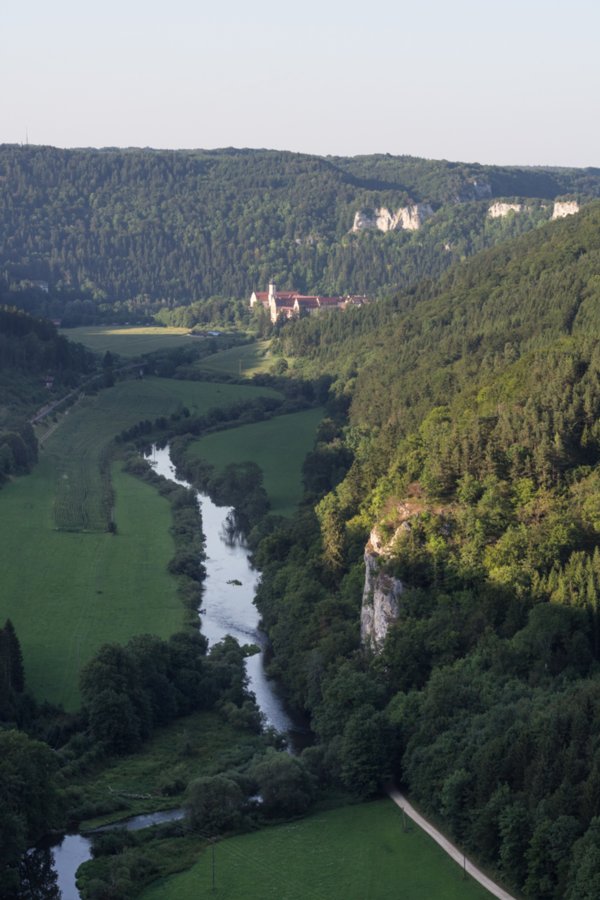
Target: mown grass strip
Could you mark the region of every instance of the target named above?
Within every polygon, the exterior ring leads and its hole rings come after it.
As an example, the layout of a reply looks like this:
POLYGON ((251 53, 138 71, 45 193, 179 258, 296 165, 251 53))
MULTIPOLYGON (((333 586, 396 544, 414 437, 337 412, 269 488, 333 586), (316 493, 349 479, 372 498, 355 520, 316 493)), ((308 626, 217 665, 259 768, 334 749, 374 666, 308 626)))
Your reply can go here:
POLYGON ((491 895, 472 880, 464 880, 462 871, 419 829, 411 824, 405 832, 401 811, 388 799, 355 806, 344 807, 312 816, 304 820, 221 841, 215 847, 215 891, 211 890, 213 876, 211 850, 206 848, 193 868, 164 880, 143 892, 141 900, 191 900, 196 897, 210 896, 220 900, 327 900, 409 900, 483 900, 491 895))

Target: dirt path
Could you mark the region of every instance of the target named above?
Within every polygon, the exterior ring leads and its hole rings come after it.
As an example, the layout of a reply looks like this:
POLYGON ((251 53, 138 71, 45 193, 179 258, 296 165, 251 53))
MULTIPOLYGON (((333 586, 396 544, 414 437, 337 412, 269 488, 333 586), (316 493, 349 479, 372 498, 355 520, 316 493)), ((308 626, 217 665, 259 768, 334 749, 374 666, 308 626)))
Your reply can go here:
POLYGON ((454 845, 417 812, 404 795, 394 788, 390 788, 387 793, 395 803, 453 859, 474 879, 493 895, 501 900, 517 900, 512 895, 495 883, 478 868, 454 845))

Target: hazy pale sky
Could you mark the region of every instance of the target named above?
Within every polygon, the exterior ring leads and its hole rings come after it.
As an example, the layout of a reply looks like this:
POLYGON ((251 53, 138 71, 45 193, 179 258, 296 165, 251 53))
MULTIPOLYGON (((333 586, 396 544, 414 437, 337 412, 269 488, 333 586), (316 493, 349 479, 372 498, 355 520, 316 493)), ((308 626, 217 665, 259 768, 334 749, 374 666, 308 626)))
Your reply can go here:
POLYGON ((595 0, 501 0, 378 0, 304 0, 300 2, 173 0, 4 0, 0 5, 0 142, 46 144, 63 147, 102 146, 148 146, 164 148, 265 147, 323 154, 349 155, 376 152, 494 163, 600 166, 600 7, 595 0))

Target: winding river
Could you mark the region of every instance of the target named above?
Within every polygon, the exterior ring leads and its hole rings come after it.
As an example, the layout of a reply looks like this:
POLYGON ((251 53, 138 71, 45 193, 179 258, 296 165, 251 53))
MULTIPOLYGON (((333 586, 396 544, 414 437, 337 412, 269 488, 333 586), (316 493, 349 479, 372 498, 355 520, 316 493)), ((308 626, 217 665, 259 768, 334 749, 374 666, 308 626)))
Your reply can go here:
MULTIPOLYGON (((259 627, 259 614, 253 602, 260 575, 250 564, 247 547, 242 539, 228 528, 231 507, 217 507, 206 494, 197 493, 201 508, 202 526, 205 537, 206 569, 201 615, 201 628, 211 646, 229 633, 242 644, 255 643, 261 648, 261 652, 246 659, 250 690, 255 694, 257 702, 269 725, 281 732, 288 733, 292 744, 301 731, 288 714, 273 682, 267 679, 264 670, 264 656, 266 637, 259 627)), ((188 483, 177 478, 167 449, 153 448, 151 459, 157 473, 187 487, 188 483)))
MULTIPOLYGON (((267 642, 266 637, 259 627, 259 616, 253 601, 260 573, 251 566, 246 545, 241 537, 232 533, 229 527, 231 508, 216 506, 207 495, 197 493, 201 510, 203 531, 205 536, 206 568, 201 615, 201 627, 211 646, 229 633, 242 644, 256 644, 261 648, 261 652, 245 659, 250 689, 254 694, 268 725, 287 734, 291 745, 301 744, 305 729, 295 723, 286 710, 274 683, 266 678, 264 667, 264 654, 267 642)), ((91 856, 91 841, 79 833, 66 835, 50 851, 59 889, 63 900, 80 900, 75 881, 76 869, 91 856)), ((181 809, 134 817, 121 823, 121 827, 135 830, 183 817, 181 809)), ((177 477, 167 448, 161 449, 154 447, 149 458, 156 472, 186 487, 191 486, 177 477)), ((39 896, 56 897, 56 893, 48 892, 39 896)), ((47 851, 37 850, 31 853, 42 853, 47 851)))

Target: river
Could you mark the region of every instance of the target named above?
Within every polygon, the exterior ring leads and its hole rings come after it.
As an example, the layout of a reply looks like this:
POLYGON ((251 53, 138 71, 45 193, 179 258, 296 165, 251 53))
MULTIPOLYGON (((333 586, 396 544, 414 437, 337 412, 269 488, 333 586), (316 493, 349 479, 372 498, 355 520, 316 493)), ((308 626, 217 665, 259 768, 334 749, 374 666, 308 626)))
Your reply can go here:
MULTIPOLYGON (((201 630, 212 645, 229 633, 242 644, 255 643, 261 648, 261 652, 246 659, 250 690, 255 694, 257 702, 269 725, 290 735, 291 743, 302 731, 288 714, 273 682, 267 679, 264 670, 264 651, 267 643, 265 634, 259 629, 259 615, 253 601, 260 575, 250 564, 247 547, 243 539, 228 527, 232 508, 216 506, 206 494, 197 493, 201 510, 203 531, 205 536, 206 570, 201 613, 201 630)), ((153 448, 151 459, 157 473, 189 488, 189 483, 177 478, 167 448, 161 449, 153 448)))
MULTIPOLYGON (((232 508, 216 506, 207 495, 198 493, 198 501, 201 508, 202 528, 205 536, 206 568, 201 614, 201 628, 211 646, 229 633, 242 644, 255 644, 260 647, 260 652, 246 659, 249 688, 254 694, 267 724, 288 735, 291 745, 301 744, 305 730, 295 722, 287 712, 275 684, 267 679, 264 670, 264 655, 267 639, 259 627, 259 615, 253 601, 260 574, 250 564, 247 547, 243 539, 228 528, 232 508)), ((74 877, 78 867, 91 856, 91 840, 77 833, 65 835, 58 844, 50 848, 53 866, 57 876, 57 885, 63 900, 80 900, 74 877)), ((156 473, 187 487, 191 486, 177 477, 167 448, 161 449, 154 447, 150 458, 156 473)), ((121 823, 122 827, 134 830, 182 817, 181 809, 134 817, 121 823)), ((58 895, 48 892, 38 895, 50 898, 58 895)), ((43 853, 47 851, 39 850, 32 853, 43 853)))

